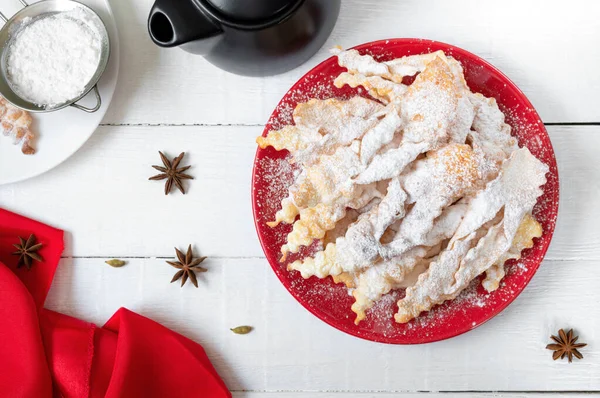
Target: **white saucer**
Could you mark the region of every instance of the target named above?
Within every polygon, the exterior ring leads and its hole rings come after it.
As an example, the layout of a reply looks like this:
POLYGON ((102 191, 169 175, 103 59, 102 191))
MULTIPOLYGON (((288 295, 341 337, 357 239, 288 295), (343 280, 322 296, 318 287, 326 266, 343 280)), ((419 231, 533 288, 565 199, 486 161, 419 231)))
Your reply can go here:
MULTIPOLYGON (((21 153, 20 145, 12 145, 12 139, 0 133, 0 185, 24 180, 41 174, 57 166, 73 154, 82 146, 98 127, 110 104, 116 86, 119 66, 119 41, 116 23, 108 0, 78 0, 96 11, 105 24, 110 38, 111 52, 107 67, 98 85, 102 101, 102 106, 97 112, 89 114, 77 109, 69 107, 55 112, 43 114, 33 114, 34 121, 33 128, 38 138, 35 146, 37 151, 35 155, 25 155, 21 153)), ((85 106, 92 107, 95 103, 94 93, 90 92, 85 98, 78 102, 85 106)))

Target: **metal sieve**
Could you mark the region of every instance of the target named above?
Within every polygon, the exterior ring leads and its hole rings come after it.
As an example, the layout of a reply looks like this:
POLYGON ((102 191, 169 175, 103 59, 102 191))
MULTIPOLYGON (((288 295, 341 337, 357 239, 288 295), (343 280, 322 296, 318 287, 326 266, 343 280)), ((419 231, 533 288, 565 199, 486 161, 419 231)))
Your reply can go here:
POLYGON ((20 108, 32 112, 51 112, 71 106, 89 113, 97 111, 101 105, 101 99, 98 89, 97 84, 107 65, 110 54, 110 40, 105 26, 100 17, 90 8, 74 0, 45 0, 29 5, 23 0, 19 0, 25 7, 8 20, 0 11, 0 17, 5 23, 0 32, 0 93, 7 101, 20 108), (39 19, 61 13, 73 11, 78 9, 85 14, 86 23, 90 23, 100 36, 101 42, 101 51, 99 63, 95 73, 80 95, 61 104, 47 108, 31 102, 20 97, 12 88, 7 77, 7 54, 11 41, 23 26, 30 23, 28 19, 25 23, 24 18, 39 19), (75 103, 94 90, 97 103, 92 109, 75 103))

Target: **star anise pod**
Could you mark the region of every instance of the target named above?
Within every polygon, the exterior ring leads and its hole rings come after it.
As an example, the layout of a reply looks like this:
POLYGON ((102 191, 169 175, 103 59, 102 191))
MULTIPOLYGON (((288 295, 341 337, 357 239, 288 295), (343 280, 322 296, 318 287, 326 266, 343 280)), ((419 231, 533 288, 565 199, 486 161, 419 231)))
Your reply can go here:
POLYGON ((172 164, 163 153, 159 151, 160 157, 165 167, 155 165, 151 166, 155 169, 161 171, 161 174, 150 177, 149 180, 160 180, 167 179, 165 186, 165 196, 172 190, 173 182, 181 192, 185 195, 185 190, 182 183, 182 179, 193 179, 193 176, 183 173, 192 166, 187 166, 179 168, 178 167, 185 154, 183 151, 178 157, 174 158, 172 164))
POLYGON ((18 255, 19 257, 17 268, 21 268, 24 264, 29 271, 34 260, 40 262, 44 259, 36 252, 44 245, 41 243, 36 243, 36 238, 32 233, 26 241, 21 237, 19 237, 20 243, 12 245, 18 250, 13 253, 13 255, 18 255))
POLYGON ((551 338, 556 344, 548 344, 546 348, 554 351, 553 355, 553 359, 556 360, 560 358, 562 359, 566 356, 568 357, 568 361, 572 363, 573 356, 579 359, 583 359, 583 355, 578 351, 578 349, 586 346, 588 344, 580 343, 576 343, 579 337, 577 336, 573 336, 573 329, 569 330, 566 334, 563 329, 560 329, 557 336, 552 335, 551 338))
POLYGON ((167 261, 168 264, 180 270, 172 277, 171 284, 181 278, 181 286, 183 286, 189 278, 197 289, 198 284, 195 272, 205 272, 208 270, 198 265, 208 257, 202 257, 194 259, 193 257, 191 245, 189 245, 185 256, 179 249, 175 248, 178 260, 177 262, 167 261))

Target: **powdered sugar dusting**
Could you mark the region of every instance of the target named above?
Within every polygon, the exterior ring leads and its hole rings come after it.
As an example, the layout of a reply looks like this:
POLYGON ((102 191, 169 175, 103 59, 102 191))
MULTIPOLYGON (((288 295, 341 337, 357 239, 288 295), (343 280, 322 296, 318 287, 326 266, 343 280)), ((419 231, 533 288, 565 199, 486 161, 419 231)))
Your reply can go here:
POLYGON ((339 92, 347 90, 337 90, 333 84, 334 76, 324 72, 320 73, 312 73, 306 76, 297 83, 284 97, 278 105, 276 110, 267 122, 267 132, 271 130, 278 130, 287 125, 293 124, 293 111, 298 103, 305 102, 313 98, 320 99, 336 98, 342 100, 348 100, 357 94, 351 92, 343 93, 339 92))
MULTIPOLYGON (((510 261, 505 265, 507 275, 498 290, 489 294, 484 292, 477 279, 453 301, 436 307, 428 313, 405 325, 397 325, 393 319, 396 301, 404 295, 404 291, 396 291, 380 300, 371 310, 365 320, 358 326, 353 325, 354 314, 347 309, 353 300, 343 286, 334 284, 330 279, 320 280, 314 278, 302 280, 297 273, 288 273, 283 265, 273 261, 290 228, 284 224, 271 231, 263 223, 272 218, 294 177, 293 170, 280 154, 269 149, 259 151, 256 164, 254 194, 256 202, 255 214, 259 233, 269 259, 279 277, 300 302, 321 318, 341 329, 354 335, 378 341, 399 343, 432 341, 466 331, 488 319, 507 305, 525 286, 537 268, 548 246, 556 219, 558 192, 558 177, 552 149, 549 139, 539 118, 531 106, 505 78, 461 50, 454 49, 451 54, 463 63, 467 81, 472 90, 496 98, 521 146, 526 145, 535 156, 551 167, 543 193, 534 209, 534 215, 543 226, 544 234, 536 243, 534 248, 524 251, 522 259, 517 262, 510 261)), ((269 121, 268 129, 278 129, 292 122, 292 113, 297 103, 312 98, 334 98, 347 99, 357 94, 364 94, 363 90, 345 88, 340 90, 332 86, 333 79, 341 70, 333 60, 328 60, 300 81, 284 98, 269 121)), ((370 52, 376 60, 386 60, 409 54, 407 44, 402 41, 391 41, 385 45, 381 42, 370 46, 370 52)), ((439 43, 424 41, 411 42, 413 53, 423 53, 443 49, 449 54, 449 50, 439 43)), ((314 252, 319 247, 310 247, 291 257, 290 261, 314 252)))
POLYGON ((266 200, 256 203, 261 218, 268 219, 274 219, 273 209, 277 209, 283 199, 287 196, 289 186, 293 183, 297 171, 287 158, 271 158, 265 157, 260 160, 257 165, 257 178, 261 178, 264 188, 259 189, 258 194, 266 200))

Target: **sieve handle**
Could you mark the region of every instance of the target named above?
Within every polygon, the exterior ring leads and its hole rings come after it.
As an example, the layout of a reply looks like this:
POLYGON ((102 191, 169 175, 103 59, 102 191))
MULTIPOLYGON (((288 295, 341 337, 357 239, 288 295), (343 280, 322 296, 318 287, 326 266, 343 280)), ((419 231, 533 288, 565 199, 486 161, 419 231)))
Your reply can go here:
MULTIPOLYGON (((8 20, 8 19, 1 11, 0 14, 0 18, 3 22, 7 22, 8 20)), ((24 0, 19 0, 23 7, 27 7, 29 4, 24 0)))
POLYGON ((93 88, 97 102, 97 104, 92 108, 88 108, 78 104, 74 103, 69 106, 71 106, 77 109, 84 111, 88 113, 93 113, 100 109, 102 103, 98 88, 96 83, 93 88))

